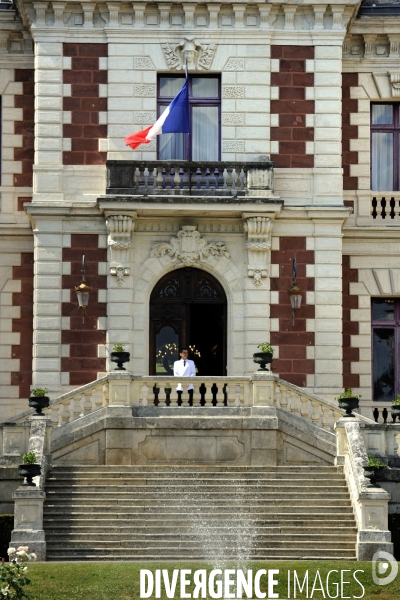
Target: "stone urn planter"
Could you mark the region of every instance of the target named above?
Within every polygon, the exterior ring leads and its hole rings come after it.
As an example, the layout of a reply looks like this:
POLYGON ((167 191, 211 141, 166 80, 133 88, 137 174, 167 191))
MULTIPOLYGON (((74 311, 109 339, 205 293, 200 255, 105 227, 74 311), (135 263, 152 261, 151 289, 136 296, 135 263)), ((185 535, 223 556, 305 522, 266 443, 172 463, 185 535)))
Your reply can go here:
POLYGON ((367 466, 369 467, 364 467, 364 476, 371 482, 366 486, 369 487, 381 487, 375 483, 380 477, 382 473, 383 469, 383 467, 367 466))
POLYGON ((23 483, 22 486, 36 487, 36 484, 32 482, 33 477, 40 476, 41 472, 41 464, 23 464, 18 466, 18 471, 20 476, 26 478, 26 483, 23 483))
POLYGON ((50 398, 46 396, 31 396, 29 399, 29 405, 30 407, 35 409, 36 411, 36 415, 43 416, 42 410, 48 407, 50 402, 50 398))
POLYGON ((269 372, 269 368, 266 368, 266 364, 268 364, 272 363, 273 357, 272 359, 273 356, 271 352, 258 352, 253 354, 253 362, 260 365, 260 367, 257 371, 265 372, 269 372))
POLYGON ((123 366, 124 363, 130 362, 130 353, 125 351, 121 351, 119 352, 111 352, 111 360, 112 362, 117 363, 117 367, 113 370, 126 370, 123 366))
POLYGON ((398 418, 400 422, 400 405, 398 404, 394 404, 396 405, 392 405, 391 412, 394 424, 396 422, 397 418, 398 418))
POLYGON ((351 412, 355 409, 359 408, 359 399, 356 397, 348 397, 346 398, 341 398, 338 400, 339 404, 339 408, 340 408, 346 411, 344 415, 342 416, 347 417, 352 417, 356 416, 351 412))

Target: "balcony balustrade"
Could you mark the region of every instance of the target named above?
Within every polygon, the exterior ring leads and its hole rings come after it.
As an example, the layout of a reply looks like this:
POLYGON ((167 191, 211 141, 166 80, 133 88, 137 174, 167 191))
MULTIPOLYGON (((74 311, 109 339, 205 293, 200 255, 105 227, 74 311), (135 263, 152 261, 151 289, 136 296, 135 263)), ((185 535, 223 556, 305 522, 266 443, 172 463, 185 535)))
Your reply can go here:
POLYGON ((269 161, 261 162, 232 162, 210 161, 195 162, 189 161, 107 161, 107 195, 176 196, 206 196, 229 197, 258 196, 269 197, 273 196, 273 163, 269 161))

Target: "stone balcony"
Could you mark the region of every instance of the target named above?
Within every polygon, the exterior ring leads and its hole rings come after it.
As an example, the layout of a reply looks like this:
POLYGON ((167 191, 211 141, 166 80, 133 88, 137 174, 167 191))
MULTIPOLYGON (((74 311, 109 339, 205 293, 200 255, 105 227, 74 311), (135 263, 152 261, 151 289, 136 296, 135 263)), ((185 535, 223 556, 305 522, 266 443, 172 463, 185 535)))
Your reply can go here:
POLYGON ((179 196, 179 201, 186 196, 191 197, 193 202, 196 197, 222 199, 226 202, 230 198, 235 198, 258 197, 268 199, 273 199, 273 163, 269 161, 262 162, 188 161, 132 161, 112 160, 107 162, 107 184, 106 195, 111 196, 143 196, 147 198, 154 196, 166 197, 164 202, 174 202, 173 197, 179 196))

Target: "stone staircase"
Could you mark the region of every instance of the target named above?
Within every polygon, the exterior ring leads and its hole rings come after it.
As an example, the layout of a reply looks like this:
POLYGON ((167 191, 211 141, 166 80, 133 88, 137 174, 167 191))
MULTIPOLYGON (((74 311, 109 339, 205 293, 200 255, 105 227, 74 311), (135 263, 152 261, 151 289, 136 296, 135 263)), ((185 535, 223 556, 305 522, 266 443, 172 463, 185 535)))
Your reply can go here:
POLYGON ((44 527, 46 534, 47 560, 171 560, 286 559, 356 559, 356 526, 344 475, 332 466, 225 467, 205 466, 54 466, 46 479, 46 501, 44 507, 44 527))

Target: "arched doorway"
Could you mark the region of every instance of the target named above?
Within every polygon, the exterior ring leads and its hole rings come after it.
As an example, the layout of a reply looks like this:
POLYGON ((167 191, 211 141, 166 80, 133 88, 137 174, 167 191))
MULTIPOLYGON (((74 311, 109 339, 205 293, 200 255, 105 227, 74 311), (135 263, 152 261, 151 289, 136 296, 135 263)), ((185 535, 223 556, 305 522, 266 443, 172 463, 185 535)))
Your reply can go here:
POLYGON ((153 289, 150 300, 150 361, 149 370, 151 375, 173 375, 173 362, 179 358, 178 351, 181 346, 191 348, 191 357, 195 362, 199 375, 210 375, 221 376, 226 375, 226 314, 227 302, 225 293, 220 283, 209 273, 196 268, 186 267, 169 273, 162 278, 153 289))

